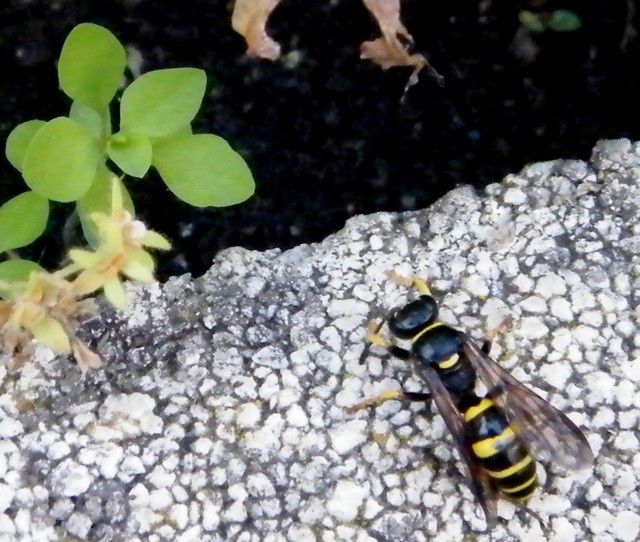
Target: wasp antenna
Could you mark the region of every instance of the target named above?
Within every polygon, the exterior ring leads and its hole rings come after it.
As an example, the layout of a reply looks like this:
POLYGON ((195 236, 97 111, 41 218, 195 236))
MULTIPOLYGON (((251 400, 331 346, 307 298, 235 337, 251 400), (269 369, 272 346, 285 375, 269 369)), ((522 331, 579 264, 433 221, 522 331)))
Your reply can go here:
POLYGON ((432 294, 430 289, 425 280, 420 278, 414 277, 406 277, 399 274, 394 270, 389 270, 386 274, 389 279, 396 284, 410 288, 413 288, 423 295, 431 296, 432 294))

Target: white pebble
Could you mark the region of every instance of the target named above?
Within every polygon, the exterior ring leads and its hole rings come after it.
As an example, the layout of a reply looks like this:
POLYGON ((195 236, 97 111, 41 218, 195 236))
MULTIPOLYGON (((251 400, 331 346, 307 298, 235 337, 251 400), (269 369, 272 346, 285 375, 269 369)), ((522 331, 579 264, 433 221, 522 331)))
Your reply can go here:
POLYGON ((224 520, 231 522, 243 522, 247 517, 247 510, 245 506, 242 501, 234 501, 227 509, 223 511, 223 516, 224 520))
POLYGON ((547 274, 538 279, 535 290, 538 294, 547 299, 555 295, 563 295, 566 291, 566 284, 562 277, 556 274, 547 274))
POLYGON ((571 304, 567 300, 563 298, 556 297, 551 300, 550 305, 550 310, 551 314, 560 320, 566 322, 574 320, 574 315, 572 311, 571 304))
POLYGON ((545 300, 542 297, 533 295, 523 300, 520 304, 521 308, 526 311, 532 313, 541 314, 547 312, 547 308, 545 300))
POLYGON ((74 512, 65 523, 65 526, 68 532, 73 535, 85 540, 92 526, 92 520, 85 514, 74 512))
POLYGON ((503 196, 504 202, 508 204, 517 205, 521 205, 527 201, 527 196, 523 191, 518 188, 510 188, 505 191, 503 196))
POLYGON ((632 511, 621 511, 616 516, 612 530, 616 537, 625 542, 632 542, 638 540, 640 532, 640 515, 632 511))
POLYGON ((300 406, 296 404, 290 407, 287 412, 286 419, 289 424, 295 427, 306 427, 308 424, 308 416, 300 406))
POLYGON ((339 454, 344 454, 366 441, 366 433, 365 435, 366 424, 366 420, 352 420, 341 424, 331 429, 329 434, 333 449, 339 454))
POLYGON ((67 459, 56 466, 51 473, 51 478, 53 490, 57 495, 70 497, 77 496, 87 491, 91 483, 92 479, 86 466, 77 464, 72 459, 67 459))
POLYGON ((549 331, 548 327, 544 324, 543 320, 537 317, 525 317, 520 320, 518 332, 520 336, 530 339, 539 339, 546 336, 549 331))
POLYGON ((362 301, 355 299, 342 299, 332 301, 327 308, 328 315, 332 318, 336 318, 345 316, 366 315, 369 311, 369 305, 362 301))
POLYGON ((556 362, 554 363, 547 363, 541 366, 540 373, 545 379, 547 381, 557 389, 563 390, 567 381, 572 374, 572 369, 570 364, 565 362, 556 362))
POLYGON ((474 274, 464 279, 462 284, 465 289, 474 296, 482 298, 486 298, 489 294, 489 288, 487 283, 485 279, 480 275, 474 274))
POLYGON ((362 504, 367 493, 367 489, 349 480, 339 480, 331 498, 327 503, 327 511, 339 520, 343 522, 348 522, 353 521, 356 517, 359 509, 362 504))
POLYGON ((630 431, 621 431, 617 436, 614 441, 614 445, 617 449, 622 450, 633 450, 638 448, 639 444, 638 438, 634 432, 630 431))
POLYGON ((66 442, 62 441, 58 441, 49 446, 47 453, 48 458, 54 461, 57 461, 70 454, 71 450, 69 446, 66 442))
POLYGON ((6 484, 0 482, 0 513, 3 513, 10 506, 15 494, 13 488, 6 484))
POLYGON ((611 513, 604 509, 600 508, 594 508, 588 516, 589 524, 589 528, 592 533, 596 534, 600 534, 607 530, 611 524, 614 518, 611 513))
POLYGON ((241 427, 248 428, 255 427, 259 420, 260 420, 261 412, 259 408, 255 403, 251 402, 252 403, 246 403, 240 406, 237 413, 236 420, 237 425, 241 427))
POLYGON ((12 418, 4 418, 0 423, 0 438, 10 439, 19 435, 23 433, 24 428, 21 422, 12 418))
POLYGON ((531 291, 534 285, 534 283, 532 279, 525 275, 518 275, 513 281, 513 285, 521 292, 523 293, 531 291))

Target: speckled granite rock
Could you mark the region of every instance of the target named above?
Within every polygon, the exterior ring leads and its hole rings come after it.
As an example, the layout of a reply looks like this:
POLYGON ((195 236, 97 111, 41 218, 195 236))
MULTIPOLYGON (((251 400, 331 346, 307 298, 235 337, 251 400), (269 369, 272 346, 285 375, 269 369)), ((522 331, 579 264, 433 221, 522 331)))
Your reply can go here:
POLYGON ((343 230, 318 245, 261 253, 232 248, 219 255, 210 271, 202 278, 178 277, 161 286, 133 290, 135 309, 121 316, 107 313, 84 326, 110 364, 83 377, 68 359, 54 359, 45 349, 17 375, 0 374, 0 540, 293 540, 461 540, 465 535, 488 542, 483 515, 464 482, 441 417, 428 407, 391 402, 351 417, 344 409, 366 396, 404 384, 411 390, 425 389, 405 363, 382 356, 375 348, 360 366, 364 322, 405 300, 407 291, 385 280, 387 269, 427 276, 442 299, 442 319, 478 336, 510 315, 514 322, 492 352, 517 378, 529 383, 583 427, 597 457, 593 470, 571 474, 545 464, 542 491, 522 510, 502 501, 492 540, 638 540, 640 529, 639 473, 640 361, 636 289, 640 280, 640 147, 624 140, 599 143, 590 162, 559 161, 536 164, 479 194, 468 188, 456 189, 428 210, 397 215, 381 214, 351 219, 343 230))

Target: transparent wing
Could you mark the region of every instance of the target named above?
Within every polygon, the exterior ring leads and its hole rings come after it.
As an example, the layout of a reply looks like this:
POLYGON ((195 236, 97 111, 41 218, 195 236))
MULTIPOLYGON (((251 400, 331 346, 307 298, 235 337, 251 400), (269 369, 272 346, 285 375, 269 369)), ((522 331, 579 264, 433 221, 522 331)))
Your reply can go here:
POLYGON ((570 469, 581 469, 589 466, 594 462, 593 454, 586 439, 578 427, 565 415, 513 377, 477 347, 471 339, 466 338, 464 345, 465 352, 480 378, 488 388, 490 397, 503 409, 514 429, 530 448, 532 455, 538 459, 553 462, 570 469))
POLYGON ((479 501, 484 511, 488 527, 492 527, 495 523, 497 515, 496 500, 496 490, 489 481, 486 473, 473 458, 470 452, 470 446, 463 421, 459 412, 453 402, 451 396, 442 383, 435 370, 430 367, 422 368, 421 373, 429 387, 434 401, 452 436, 459 454, 468 469, 468 475, 471 481, 471 487, 475 496, 479 501))

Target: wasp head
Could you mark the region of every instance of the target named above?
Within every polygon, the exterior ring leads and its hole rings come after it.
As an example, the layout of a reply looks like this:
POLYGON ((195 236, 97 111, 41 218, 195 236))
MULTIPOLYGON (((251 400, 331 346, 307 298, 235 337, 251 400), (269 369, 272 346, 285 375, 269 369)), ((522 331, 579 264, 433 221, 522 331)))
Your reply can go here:
POLYGON ((410 339, 426 326, 435 321, 438 313, 438 308, 436 302, 432 296, 422 295, 417 299, 393 311, 388 321, 389 329, 393 335, 401 339, 410 339))

